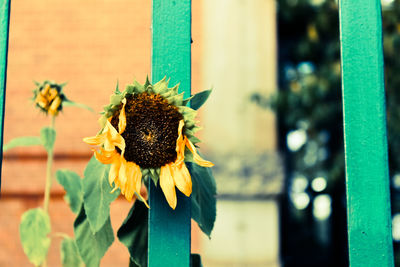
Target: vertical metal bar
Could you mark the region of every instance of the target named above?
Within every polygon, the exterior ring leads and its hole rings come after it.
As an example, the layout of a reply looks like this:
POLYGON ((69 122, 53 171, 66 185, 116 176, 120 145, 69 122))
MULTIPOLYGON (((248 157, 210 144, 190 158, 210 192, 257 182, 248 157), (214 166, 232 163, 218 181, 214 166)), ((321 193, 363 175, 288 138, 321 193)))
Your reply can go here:
MULTIPOLYGON (((180 91, 185 93, 185 97, 190 97, 191 71, 191 0, 153 0, 152 11, 152 81, 156 82, 166 76, 171 78, 170 85, 174 85, 180 82, 180 91)), ((183 266, 188 267, 190 263, 190 199, 182 194, 177 189, 178 201, 176 209, 172 210, 168 205, 160 186, 156 187, 150 181, 150 202, 149 231, 149 267, 174 266, 178 267, 183 266)))
MULTIPOLYGON (((8 47, 9 29, 10 7, 10 0, 2 0, 0 7, 0 115, 1 119, 0 128, 0 156, 3 152, 3 133, 5 101, 6 80, 7 70, 7 61, 8 47)), ((0 165, 0 192, 1 190, 1 164, 0 165)))
POLYGON ((389 187, 385 101, 382 37, 382 24, 380 0, 340 0, 340 27, 342 70, 342 82, 346 167, 347 204, 348 224, 349 255, 351 266, 393 266, 393 254, 391 224, 391 216, 389 187))

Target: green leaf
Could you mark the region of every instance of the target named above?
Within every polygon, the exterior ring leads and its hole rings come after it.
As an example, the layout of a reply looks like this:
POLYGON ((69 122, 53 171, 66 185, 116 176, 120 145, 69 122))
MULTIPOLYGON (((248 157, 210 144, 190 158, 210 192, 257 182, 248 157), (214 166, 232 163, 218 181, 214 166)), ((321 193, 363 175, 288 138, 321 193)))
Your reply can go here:
POLYGON ((90 107, 87 105, 80 103, 75 102, 68 100, 69 101, 64 101, 63 104, 64 107, 75 107, 85 109, 89 111, 94 112, 94 110, 90 107))
POLYGON ((76 244, 80 255, 87 267, 98 267, 101 259, 105 253, 114 241, 114 236, 111 224, 110 217, 108 217, 102 227, 95 233, 92 232, 89 222, 86 216, 84 207, 82 206, 79 214, 74 223, 74 232, 76 240, 76 244))
POLYGON ((53 149, 55 140, 56 138, 56 132, 53 128, 47 127, 45 127, 41 129, 40 134, 40 138, 43 145, 47 151, 49 151, 53 149))
POLYGON ((66 195, 64 196, 64 200, 68 203, 71 209, 74 213, 78 213, 82 204, 83 200, 82 182, 80 176, 74 172, 69 170, 58 170, 56 173, 56 178, 59 183, 63 186, 66 192, 66 195))
POLYGON ((213 228, 216 217, 216 184, 210 168, 202 167, 196 164, 197 163, 186 162, 186 164, 189 169, 191 176, 192 180, 193 188, 191 199, 192 214, 192 218, 197 222, 201 230, 209 237, 210 237, 213 228))
POLYGON ((139 201, 135 201, 135 202, 117 233, 119 240, 127 247, 131 257, 131 259, 137 266, 142 267, 147 266, 147 260, 148 238, 148 209, 143 202, 139 201))
POLYGON ((120 190, 116 190, 114 193, 110 193, 112 189, 108 181, 110 165, 106 165, 98 162, 93 155, 84 172, 84 179, 82 180, 84 199, 84 205, 89 223, 93 232, 95 233, 100 230, 109 217, 110 211, 110 204, 120 195, 120 190))
POLYGON ((22 246, 25 253, 28 257, 31 263, 38 267, 46 258, 50 244, 51 240, 48 236, 51 230, 50 219, 48 215, 44 210, 40 208, 35 208, 37 209, 32 209, 26 212, 22 215, 21 221, 19 229, 22 246))
POLYGON ((61 245, 61 258, 62 266, 65 267, 79 267, 83 266, 83 262, 79 254, 78 248, 75 242, 75 240, 69 237, 65 237, 62 242, 61 245))
POLYGON ((20 137, 12 139, 12 140, 3 146, 3 152, 4 152, 10 149, 17 147, 27 146, 31 146, 42 145, 42 143, 40 137, 32 136, 28 136, 26 137, 20 137))
POLYGON ((198 109, 205 103, 212 91, 211 88, 210 90, 206 90, 196 94, 193 97, 190 101, 190 105, 192 109, 196 110, 198 109))

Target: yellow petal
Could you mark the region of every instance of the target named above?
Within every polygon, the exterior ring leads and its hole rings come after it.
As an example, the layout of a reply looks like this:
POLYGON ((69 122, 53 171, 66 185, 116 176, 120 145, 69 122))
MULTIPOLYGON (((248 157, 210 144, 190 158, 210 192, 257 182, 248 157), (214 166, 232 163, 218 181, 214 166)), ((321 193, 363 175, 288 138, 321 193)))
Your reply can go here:
POLYGON ((118 178, 118 175, 121 163, 121 157, 119 156, 115 156, 109 172, 109 182, 112 187, 112 183, 118 178))
POLYGON ((192 183, 190 174, 184 163, 181 167, 176 166, 172 163, 171 168, 172 176, 174 180, 174 182, 177 188, 184 194, 189 197, 191 195, 192 189, 192 183))
POLYGON ((119 134, 109 121, 107 121, 105 127, 103 131, 106 135, 106 137, 104 143, 104 149, 110 151, 115 149, 115 145, 121 149, 121 155, 123 155, 125 150, 125 141, 123 137, 119 134))
POLYGON ((126 167, 126 171, 127 181, 126 185, 125 198, 129 201, 131 201, 134 195, 135 191, 135 183, 136 185, 135 176, 135 163, 131 162, 127 162, 126 167))
POLYGON ((186 141, 186 145, 192 153, 193 154, 193 158, 195 162, 196 163, 201 166, 206 167, 211 167, 215 165, 209 161, 207 161, 201 158, 198 154, 195 147, 188 138, 185 137, 186 141))
POLYGON ((125 111, 126 99, 125 97, 122 101, 123 105, 119 115, 119 122, 118 124, 119 134, 122 134, 124 131, 126 127, 126 118, 125 111))
POLYGON ((51 88, 48 93, 47 95, 47 99, 50 103, 58 94, 58 91, 56 89, 52 88, 51 88))
POLYGON ((113 163, 114 159, 114 157, 119 156, 119 155, 115 150, 111 152, 111 153, 101 149, 99 151, 95 151, 94 154, 96 159, 100 162, 104 164, 109 164, 113 163))
POLYGON ((149 207, 149 206, 145 198, 141 195, 142 179, 142 174, 139 166, 135 164, 135 168, 136 170, 134 171, 136 184, 135 189, 136 192, 135 192, 139 199, 145 204, 148 209, 149 207))
POLYGON ((177 158, 175 162, 176 165, 180 165, 183 163, 184 159, 184 154, 185 146, 184 137, 182 133, 184 122, 183 120, 180 120, 178 128, 178 137, 176 142, 176 146, 177 158))
POLYGON ((170 170, 170 165, 168 164, 166 165, 161 167, 160 178, 160 184, 161 188, 163 191, 165 196, 168 203, 172 209, 175 209, 177 204, 177 200, 174 181, 170 170))
POLYGON ((101 145, 105 142, 106 134, 104 133, 99 135, 91 137, 87 137, 83 138, 83 141, 88 144, 91 145, 101 145))
POLYGON ((44 88, 40 91, 40 95, 41 94, 44 96, 46 96, 50 88, 50 85, 48 84, 46 84, 44 88))
POLYGON ((53 116, 58 114, 58 109, 61 104, 62 101, 60 97, 58 95, 52 102, 49 108, 48 112, 52 115, 53 115, 53 116))
POLYGON ((125 195, 127 186, 127 172, 126 165, 127 163, 125 159, 121 157, 120 162, 121 162, 118 175, 118 184, 122 194, 125 195))
POLYGON ((40 107, 45 108, 47 107, 48 103, 47 99, 40 94, 39 94, 36 96, 35 103, 39 105, 40 107))

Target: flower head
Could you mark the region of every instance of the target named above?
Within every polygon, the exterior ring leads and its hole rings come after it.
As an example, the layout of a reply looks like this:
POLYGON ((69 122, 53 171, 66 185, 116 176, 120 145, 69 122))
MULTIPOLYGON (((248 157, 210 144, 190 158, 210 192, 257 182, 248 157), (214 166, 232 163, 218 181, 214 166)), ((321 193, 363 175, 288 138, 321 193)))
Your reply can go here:
POLYGON ((200 129, 195 124, 196 111, 186 106, 190 99, 183 100, 183 93, 178 94, 178 86, 168 89, 168 81, 164 79, 153 85, 148 81, 143 85, 136 82, 126 87, 125 91, 121 92, 117 89, 111 97, 111 103, 105 107, 100 121, 102 128, 99 134, 93 137, 84 138, 85 142, 92 145, 100 146, 95 152, 96 159, 105 164, 111 164, 109 175, 109 183, 115 189, 120 188, 122 194, 130 201, 134 195, 145 201, 140 192, 143 177, 151 177, 155 184, 159 183, 170 206, 175 209, 177 202, 175 187, 189 197, 192 191, 192 183, 190 173, 186 166, 184 161, 192 161, 204 167, 212 167, 212 163, 201 158, 197 152, 194 144, 200 141, 193 134, 200 129))
POLYGON ((36 106, 40 108, 44 112, 53 116, 57 116, 62 109, 62 102, 67 99, 63 93, 62 94, 62 89, 65 84, 59 84, 49 81, 45 81, 42 83, 36 83, 37 87, 34 91, 34 97, 33 99, 36 106))

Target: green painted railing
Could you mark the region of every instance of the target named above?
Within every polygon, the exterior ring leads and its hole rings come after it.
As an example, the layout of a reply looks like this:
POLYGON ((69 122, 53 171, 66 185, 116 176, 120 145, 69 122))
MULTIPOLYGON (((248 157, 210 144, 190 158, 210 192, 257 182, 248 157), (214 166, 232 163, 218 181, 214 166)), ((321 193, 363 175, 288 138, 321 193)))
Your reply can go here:
MULTIPOLYGON (((191 0, 153 0, 152 13, 152 81, 155 82, 166 76, 171 78, 170 84, 174 85, 179 82, 181 92, 185 92, 185 97, 190 97, 191 75, 191 0)), ((160 187, 156 188, 151 182, 150 193, 149 242, 149 257, 148 262, 150 267, 174 266, 177 267, 190 265, 190 208, 191 204, 190 199, 182 194, 177 189, 178 200, 176 209, 172 210, 167 203, 160 187)))
POLYGON ((391 215, 389 189, 388 164, 386 125, 382 36, 382 25, 380 0, 340 0, 340 27, 342 70, 342 77, 346 170, 349 254, 351 266, 393 266, 393 253, 391 223, 391 215))
MULTIPOLYGON (((393 266, 393 257, 387 151, 382 42, 381 9, 379 0, 340 0, 340 17, 343 95, 347 190, 349 247, 350 262, 351 266, 393 266)), ((171 78, 171 85, 180 82, 180 90, 185 92, 185 97, 190 96, 191 70, 191 0, 153 0, 152 47, 152 80, 157 81, 166 76, 171 78)), ((149 266, 190 266, 190 199, 184 196, 178 191, 178 204, 175 212, 169 207, 160 189, 151 185, 150 194, 149 239, 149 266)), ((4 119, 4 104, 6 77, 10 0, 2 0, 0 8, 0 108, 2 122, 4 119)), ((0 123, 0 134, 1 142, 3 135, 3 123, 0 123)))
MULTIPOLYGON (((0 8, 0 116, 1 120, 0 127, 0 156, 3 152, 3 140, 4 120, 5 98, 6 87, 7 65, 8 44, 9 30, 10 4, 10 0, 2 0, 0 8)), ((1 174, 0 176, 0 191, 1 189, 1 174)), ((0 174, 1 172, 1 164, 0 165, 0 174)))

